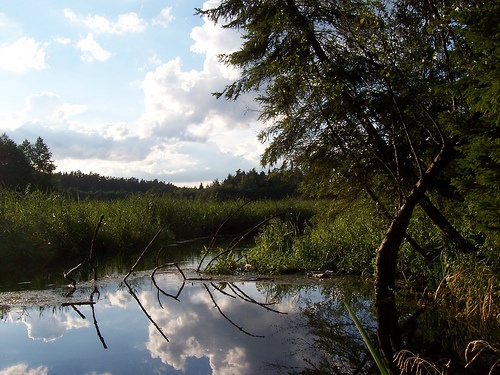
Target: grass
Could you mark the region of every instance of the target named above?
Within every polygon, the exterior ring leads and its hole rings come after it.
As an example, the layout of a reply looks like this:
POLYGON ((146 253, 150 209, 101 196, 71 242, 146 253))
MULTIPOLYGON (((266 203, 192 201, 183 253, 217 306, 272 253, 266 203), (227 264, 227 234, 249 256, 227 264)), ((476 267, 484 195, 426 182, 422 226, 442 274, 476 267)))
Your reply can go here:
MULTIPOLYGON (((3 260, 0 268, 9 269, 15 268, 22 272, 47 268, 63 259, 80 259, 87 254, 95 229, 101 215, 105 216, 94 246, 96 253, 103 256, 118 254, 140 252, 164 223, 167 227, 157 241, 158 246, 178 240, 212 236, 223 222, 242 205, 242 201, 236 200, 223 202, 212 200, 196 200, 185 198, 172 198, 148 194, 133 195, 127 198, 113 201, 76 200, 60 194, 45 194, 38 192, 20 194, 0 189, 0 254, 3 260)), ((282 201, 259 201, 251 202, 242 209, 219 231, 219 235, 236 235, 254 226, 266 217, 280 213, 284 219, 294 216, 307 220, 318 210, 313 202, 284 200, 282 201)))

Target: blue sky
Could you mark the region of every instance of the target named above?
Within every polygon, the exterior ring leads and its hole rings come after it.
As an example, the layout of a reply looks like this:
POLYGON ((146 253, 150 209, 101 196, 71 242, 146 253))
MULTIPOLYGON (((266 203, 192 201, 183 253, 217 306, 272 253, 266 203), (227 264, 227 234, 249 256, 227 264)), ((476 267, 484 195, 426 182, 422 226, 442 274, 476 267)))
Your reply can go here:
POLYGON ((0 0, 0 131, 19 143, 26 139, 32 142, 40 135, 52 152, 58 171, 73 171, 92 172, 107 176, 156 179, 182 186, 193 186, 225 177, 238 169, 245 170, 259 167, 259 159, 264 147, 256 138, 263 125, 257 120, 258 108, 251 93, 234 102, 214 98, 211 93, 222 89, 238 77, 238 72, 218 62, 217 54, 235 51, 242 41, 235 32, 224 30, 205 19, 194 15, 194 8, 214 6, 214 1, 164 0, 91 0, 79 1, 57 0, 0 0))

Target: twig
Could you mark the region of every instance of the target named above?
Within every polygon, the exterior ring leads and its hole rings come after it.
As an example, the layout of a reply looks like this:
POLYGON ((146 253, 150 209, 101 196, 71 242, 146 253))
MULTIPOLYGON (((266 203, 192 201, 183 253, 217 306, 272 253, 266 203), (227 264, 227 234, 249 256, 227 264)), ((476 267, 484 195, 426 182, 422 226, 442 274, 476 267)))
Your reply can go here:
POLYGON ((94 243, 97 236, 98 231, 101 225, 105 215, 101 215, 100 219, 97 225, 92 238, 89 253, 85 259, 80 263, 69 271, 63 273, 64 278, 65 278, 71 281, 74 290, 76 287, 77 280, 70 276, 70 275, 86 263, 90 263, 94 270, 94 280, 96 280, 96 268, 97 266, 93 264, 93 253, 94 243))
POLYGON ((245 202, 226 218, 224 222, 219 226, 213 236, 209 245, 206 249, 199 263, 196 271, 199 272, 202 264, 209 252, 213 247, 214 245, 219 232, 228 221, 238 212, 245 206, 249 203, 253 201, 254 199, 245 202))
POLYGON ((70 306, 74 307, 75 306, 89 305, 93 305, 96 303, 92 301, 83 301, 81 302, 66 302, 61 304, 61 306, 65 307, 66 306, 70 306))
MULTIPOLYGON (((231 252, 237 245, 239 243, 250 233, 272 219, 281 215, 282 214, 276 214, 263 220, 256 225, 251 228, 247 230, 239 237, 237 241, 233 241, 229 244, 227 249, 221 252, 211 259, 205 267, 205 271, 209 268, 212 263, 219 258, 231 252)), ((200 264, 201 267, 201 263, 203 260, 203 258, 200 264)))
POLYGON ((156 234, 150 242, 145 248, 135 263, 124 278, 123 281, 125 282, 126 280, 135 269, 146 253, 147 251, 158 237, 164 229, 166 226, 166 224, 164 224, 156 234))

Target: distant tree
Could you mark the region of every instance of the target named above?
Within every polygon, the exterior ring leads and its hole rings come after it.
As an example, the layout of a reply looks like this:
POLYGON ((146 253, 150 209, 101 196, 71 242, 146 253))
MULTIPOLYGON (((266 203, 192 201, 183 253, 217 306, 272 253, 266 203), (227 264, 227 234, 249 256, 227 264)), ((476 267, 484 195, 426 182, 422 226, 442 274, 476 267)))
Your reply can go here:
POLYGON ((28 140, 24 140, 18 147, 25 155, 34 171, 34 184, 39 188, 46 189, 52 187, 52 176, 53 172, 56 168, 52 159, 52 154, 47 146, 41 137, 38 137, 34 144, 31 144, 28 140))
POLYGON ((25 189, 33 180, 33 170, 28 159, 23 152, 19 149, 14 141, 12 141, 5 133, 0 136, 0 186, 12 189, 25 189))
POLYGON ((24 140, 19 147, 23 152, 29 160, 31 164, 35 171, 40 173, 51 174, 56 168, 52 159, 52 154, 47 146, 41 137, 38 137, 35 143, 31 144, 28 140, 24 140))

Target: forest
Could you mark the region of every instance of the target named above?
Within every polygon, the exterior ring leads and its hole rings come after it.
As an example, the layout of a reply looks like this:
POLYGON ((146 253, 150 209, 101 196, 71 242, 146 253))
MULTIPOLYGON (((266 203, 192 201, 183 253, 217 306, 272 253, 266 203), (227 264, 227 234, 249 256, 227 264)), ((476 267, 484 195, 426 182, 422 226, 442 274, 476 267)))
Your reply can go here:
POLYGON ((132 177, 127 178, 108 176, 102 176, 96 173, 84 173, 80 171, 62 172, 55 172, 56 166, 49 147, 40 136, 32 145, 27 139, 18 145, 4 133, 0 138, 0 186, 11 190, 22 191, 37 190, 63 193, 74 197, 105 200, 124 198, 132 194, 141 193, 150 193, 163 194, 175 197, 210 199, 281 199, 300 195, 299 186, 304 174, 298 169, 286 169, 282 168, 258 172, 254 169, 247 171, 236 170, 233 174, 229 173, 222 181, 216 180, 204 187, 202 182, 197 188, 178 187, 169 182, 155 180, 149 181, 132 177))

